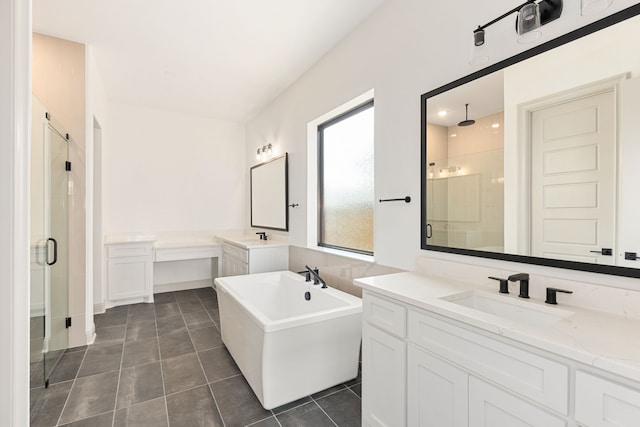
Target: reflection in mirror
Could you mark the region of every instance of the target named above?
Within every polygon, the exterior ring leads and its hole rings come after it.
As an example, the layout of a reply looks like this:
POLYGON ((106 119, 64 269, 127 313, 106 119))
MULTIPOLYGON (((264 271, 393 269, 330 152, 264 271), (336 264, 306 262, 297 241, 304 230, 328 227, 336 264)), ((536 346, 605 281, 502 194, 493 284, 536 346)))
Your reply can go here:
POLYGON ((639 277, 640 256, 640 202, 635 190, 640 174, 634 161, 640 154, 636 140, 640 130, 640 57, 631 54, 640 40, 640 4, 584 28, 581 34, 570 34, 423 95, 422 102, 423 168, 422 245, 425 249, 629 276, 639 277))
POLYGON ((277 230, 288 231, 288 155, 286 152, 284 155, 254 166, 250 169, 251 219, 251 227, 256 227, 277 230))
MULTIPOLYGON (((466 97, 471 97, 467 87, 462 86, 463 90, 452 90, 427 100, 427 108, 429 115, 427 122, 427 215, 429 231, 427 242, 432 245, 499 252, 504 252, 504 123, 501 97, 483 97, 492 102, 484 102, 479 97, 476 103, 468 105, 472 115, 468 116, 467 107, 461 116, 460 106, 466 97)), ((479 82, 475 89, 483 88, 482 92, 491 93, 489 85, 493 84, 499 92, 502 88, 502 73, 498 72, 479 82)))

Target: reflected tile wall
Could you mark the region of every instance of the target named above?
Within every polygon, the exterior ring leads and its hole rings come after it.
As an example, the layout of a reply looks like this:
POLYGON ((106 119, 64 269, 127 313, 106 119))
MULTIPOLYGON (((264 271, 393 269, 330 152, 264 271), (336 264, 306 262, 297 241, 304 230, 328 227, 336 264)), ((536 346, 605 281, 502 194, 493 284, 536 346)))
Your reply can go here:
POLYGON ((401 272, 404 271, 399 269, 385 266, 374 263, 312 249, 295 246, 290 246, 289 253, 289 269, 292 271, 301 271, 305 269, 305 265, 312 267, 318 267, 321 277, 326 281, 328 285, 353 295, 360 297, 362 296, 362 289, 352 284, 353 280, 358 278, 383 275, 401 272))

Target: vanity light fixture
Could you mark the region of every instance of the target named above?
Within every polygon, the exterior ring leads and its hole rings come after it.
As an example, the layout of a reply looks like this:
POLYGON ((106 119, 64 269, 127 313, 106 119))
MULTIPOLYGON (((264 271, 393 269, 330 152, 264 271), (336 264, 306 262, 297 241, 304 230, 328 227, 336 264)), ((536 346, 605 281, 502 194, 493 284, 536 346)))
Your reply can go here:
POLYGON ((257 161, 258 160, 264 160, 264 159, 272 157, 273 153, 273 144, 269 143, 257 149, 256 154, 257 161))
POLYGON ((540 38, 542 34, 540 30, 541 22, 540 9, 538 4, 534 2, 525 5, 518 11, 517 25, 518 37, 517 39, 518 43, 524 44, 532 42, 540 38))
MULTIPOLYGON (((485 51, 485 29, 497 22, 515 13, 519 13, 516 22, 516 30, 519 43, 528 43, 533 41, 541 36, 540 27, 560 17, 563 7, 563 0, 541 0, 537 2, 534 0, 528 0, 487 23, 479 26, 473 32, 473 42, 474 48, 470 65, 478 65, 488 61, 488 56, 485 51)), ((582 0, 584 10, 584 3, 612 2, 614 0, 582 0)))

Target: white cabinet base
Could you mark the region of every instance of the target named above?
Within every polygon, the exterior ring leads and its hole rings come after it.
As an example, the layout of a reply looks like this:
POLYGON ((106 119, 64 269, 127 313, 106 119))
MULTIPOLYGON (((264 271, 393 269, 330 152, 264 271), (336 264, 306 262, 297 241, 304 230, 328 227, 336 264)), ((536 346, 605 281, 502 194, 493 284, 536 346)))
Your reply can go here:
POLYGON ((372 427, 396 427, 405 425, 405 373, 406 347, 405 342, 372 326, 365 322, 363 326, 362 365, 363 369, 362 398, 363 421, 372 427))
POLYGON ((592 427, 636 427, 640 425, 640 391, 632 389, 586 373, 580 371, 576 372, 576 420, 592 427))
POLYGON ((496 427, 500 426, 509 427, 566 427, 566 423, 563 419, 556 417, 532 404, 518 398, 512 394, 473 377, 469 377, 469 427, 496 427))
POLYGON ((107 308, 116 305, 140 302, 153 302, 153 251, 152 242, 144 243, 107 244, 107 283, 108 297, 107 308))
POLYGON ((468 420, 468 380, 469 376, 466 372, 440 360, 424 351, 409 344, 408 351, 407 374, 408 390, 407 403, 408 425, 418 427, 466 427, 468 420))
POLYGON ((222 277, 258 273, 287 270, 288 268, 288 256, 289 250, 288 246, 271 246, 243 248, 225 242, 222 246, 222 277))

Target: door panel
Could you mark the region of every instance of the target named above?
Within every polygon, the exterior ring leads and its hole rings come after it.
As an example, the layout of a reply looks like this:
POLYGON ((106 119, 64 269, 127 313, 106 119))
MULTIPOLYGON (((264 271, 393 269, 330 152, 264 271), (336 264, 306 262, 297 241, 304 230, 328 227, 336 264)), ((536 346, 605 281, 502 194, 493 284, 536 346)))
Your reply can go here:
POLYGON ((615 264, 615 257, 596 253, 603 248, 611 248, 615 254, 616 153, 615 95, 612 89, 598 94, 579 98, 532 112, 531 122, 532 154, 532 171, 531 188, 532 200, 531 215, 532 219, 531 256, 595 262, 601 264, 615 264))

